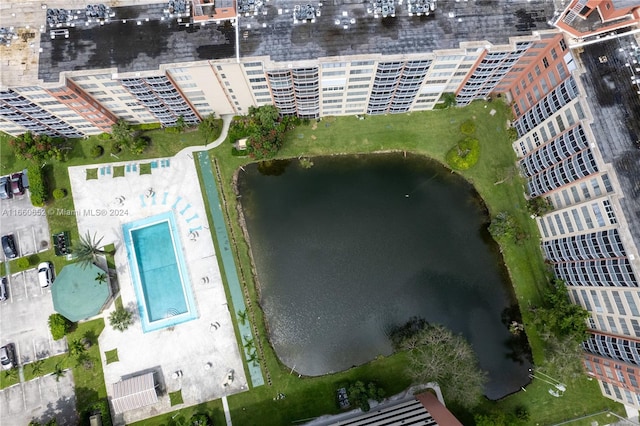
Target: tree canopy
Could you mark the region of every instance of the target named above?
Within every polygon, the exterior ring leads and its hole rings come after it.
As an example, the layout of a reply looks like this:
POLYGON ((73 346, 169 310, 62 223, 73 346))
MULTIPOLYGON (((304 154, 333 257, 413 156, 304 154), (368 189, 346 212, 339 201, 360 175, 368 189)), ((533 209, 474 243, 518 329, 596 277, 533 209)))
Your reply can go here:
POLYGON ((291 128, 299 119, 296 117, 285 116, 280 118, 277 108, 271 104, 258 107, 250 107, 247 116, 237 118, 232 124, 229 130, 229 138, 233 141, 247 137, 247 153, 251 158, 260 159, 272 158, 279 150, 282 146, 284 139, 284 133, 291 128))
POLYGON ((559 279, 554 279, 544 295, 544 306, 532 309, 535 313, 534 318, 537 327, 544 333, 553 335, 560 339, 568 338, 578 343, 582 343, 588 337, 586 321, 590 314, 582 306, 572 303, 568 296, 566 288, 563 281, 559 279))
POLYGON ((445 399, 455 402, 468 409, 475 407, 481 399, 487 379, 487 373, 480 369, 477 357, 472 347, 462 335, 458 335, 441 325, 427 325, 423 322, 413 322, 423 327, 416 330, 414 326, 410 326, 416 331, 412 333, 406 333, 404 338, 400 341, 398 347, 409 351, 409 362, 406 370, 416 383, 423 384, 430 382, 437 382, 442 389, 445 399))
POLYGON ((9 140, 9 144, 14 150, 18 158, 32 161, 35 163, 39 164, 48 160, 56 158, 61 159, 61 152, 54 142, 53 138, 45 134, 34 134, 31 132, 27 132, 9 140))

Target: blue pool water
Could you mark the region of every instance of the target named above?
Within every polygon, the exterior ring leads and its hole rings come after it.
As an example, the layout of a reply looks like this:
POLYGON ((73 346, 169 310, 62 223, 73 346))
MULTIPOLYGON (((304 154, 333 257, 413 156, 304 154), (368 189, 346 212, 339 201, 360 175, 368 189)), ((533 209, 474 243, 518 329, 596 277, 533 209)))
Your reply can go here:
POLYGON ((178 235, 173 212, 168 212, 122 225, 124 238, 143 331, 147 332, 175 325, 196 318, 197 314, 178 235))

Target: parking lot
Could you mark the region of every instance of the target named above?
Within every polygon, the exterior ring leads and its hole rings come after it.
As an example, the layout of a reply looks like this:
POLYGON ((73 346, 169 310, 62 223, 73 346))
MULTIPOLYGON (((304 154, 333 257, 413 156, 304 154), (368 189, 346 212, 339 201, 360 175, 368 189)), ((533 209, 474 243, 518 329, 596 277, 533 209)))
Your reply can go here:
MULTIPOLYGON (((50 238, 48 225, 44 208, 33 208, 27 191, 24 195, 15 197, 7 200, 0 200, 0 235, 14 234, 19 257, 34 254, 47 249, 50 247, 50 238)), ((4 252, 1 258, 5 261, 4 252)))
POLYGON ((36 268, 10 275, 8 279, 8 299, 0 304, 0 324, 2 324, 2 330, 0 341, 2 345, 12 342, 16 347, 16 356, 18 363, 22 364, 64 352, 67 348, 64 340, 54 341, 51 337, 48 325, 48 317, 54 312, 52 299, 49 288, 39 288, 36 268))
POLYGON ((55 416, 59 425, 74 425, 78 424, 77 414, 75 409, 76 405, 72 372, 67 370, 64 376, 60 377, 58 381, 51 375, 44 376, 0 391, 0 425, 27 425, 33 418, 43 425, 55 416))
MULTIPOLYGON (((12 274, 7 263, 7 300, 0 302, 0 345, 11 343, 15 345, 16 362, 21 366, 36 360, 63 353, 67 350, 66 340, 53 341, 48 326, 48 318, 54 311, 50 288, 40 288, 36 268, 12 274)), ((71 372, 67 372, 65 376, 56 381, 54 376, 41 377, 31 381, 22 383, 0 391, 0 424, 28 424, 31 419, 36 419, 44 423, 55 416, 58 420, 58 424, 76 424, 75 401, 71 372)), ((6 200, 0 200, 0 235, 13 234, 19 257, 28 256, 50 248, 50 234, 44 209, 32 207, 28 193, 6 200)), ((6 260, 3 252, 1 259, 6 260)))

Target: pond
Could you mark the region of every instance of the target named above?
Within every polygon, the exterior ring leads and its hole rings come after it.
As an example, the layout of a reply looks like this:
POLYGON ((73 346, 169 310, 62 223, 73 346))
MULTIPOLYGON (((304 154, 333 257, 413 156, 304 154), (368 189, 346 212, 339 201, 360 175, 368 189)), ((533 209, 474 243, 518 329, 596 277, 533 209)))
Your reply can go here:
POLYGON ((518 390, 528 382, 529 350, 524 338, 516 338, 507 329, 516 302, 497 246, 488 234, 486 209, 472 186, 440 165, 423 157, 386 154, 380 155, 314 158, 312 167, 303 167, 298 160, 272 162, 269 167, 252 164, 240 172, 238 186, 259 280, 261 304, 266 316, 271 341, 278 356, 284 364, 301 374, 315 376, 344 370, 393 352, 388 332, 415 316, 444 325, 467 338, 476 350, 482 368, 490 374, 485 393, 489 398, 496 399, 518 390))

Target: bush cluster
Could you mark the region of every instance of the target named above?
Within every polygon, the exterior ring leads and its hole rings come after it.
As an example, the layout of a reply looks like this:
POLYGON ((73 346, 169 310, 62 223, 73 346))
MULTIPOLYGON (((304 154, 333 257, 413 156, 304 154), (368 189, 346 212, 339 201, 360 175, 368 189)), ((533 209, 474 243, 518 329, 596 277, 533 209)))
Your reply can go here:
POLYGON ((70 330, 73 324, 73 323, 66 318, 60 314, 55 313, 49 316, 48 323, 52 336, 54 340, 58 340, 64 337, 70 330))
POLYGON ((64 198, 67 194, 66 190, 61 188, 55 188, 53 192, 53 197, 56 201, 57 200, 64 198))
POLYGON ((467 136, 473 135, 475 132, 476 128, 475 123, 471 120, 467 120, 461 124, 460 129, 461 133, 467 136))
POLYGON ((90 156, 93 158, 97 158, 103 155, 104 151, 104 148, 100 145, 96 145, 90 148, 90 156))
POLYGON ((47 200, 47 188, 45 179, 43 174, 43 170, 39 164, 32 164, 27 167, 27 174, 29 182, 29 189, 31 200, 33 206, 40 207, 44 206, 47 200))
POLYGON ((480 148, 478 139, 467 137, 466 138, 457 143, 446 155, 446 161, 451 168, 455 170, 467 170, 476 164, 479 158, 480 148))
POLYGON ((25 269, 29 267, 30 263, 29 259, 26 257, 22 257, 18 259, 17 258, 16 264, 19 269, 25 269))

